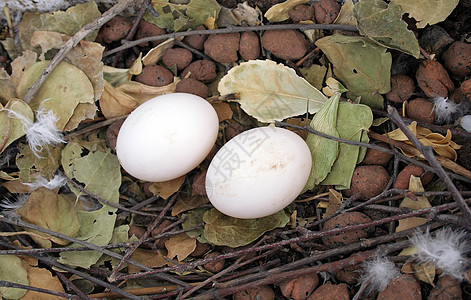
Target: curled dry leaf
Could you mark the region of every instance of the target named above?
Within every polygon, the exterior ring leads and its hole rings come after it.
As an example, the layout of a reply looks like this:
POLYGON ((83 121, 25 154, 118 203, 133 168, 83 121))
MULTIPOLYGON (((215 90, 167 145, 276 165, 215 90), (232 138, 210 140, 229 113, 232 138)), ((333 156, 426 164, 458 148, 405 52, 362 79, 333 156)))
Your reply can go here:
POLYGON ((268 19, 269 22, 273 23, 285 21, 285 20, 289 19, 289 15, 288 12, 296 6, 302 4, 306 3, 309 1, 307 0, 288 0, 284 2, 274 5, 269 9, 266 12, 264 16, 268 19))
MULTIPOLYGON (((456 150, 460 149, 461 146, 452 141, 452 135, 450 130, 447 130, 446 136, 440 135, 442 134, 432 132, 431 130, 417 125, 417 121, 413 121, 408 127, 415 136, 426 146, 432 146, 435 152, 439 155, 454 161, 456 161, 457 157, 456 150)), ((397 141, 401 141, 409 145, 415 149, 413 145, 404 134, 399 128, 386 134, 390 138, 397 141)), ((401 151, 406 155, 410 157, 416 156, 417 152, 412 152, 401 147, 401 151)))
POLYGON ((174 92, 177 84, 180 80, 175 76, 174 82, 165 86, 159 87, 154 87, 133 81, 126 82, 114 88, 110 83, 106 82, 105 85, 105 89, 100 100, 100 109, 104 116, 108 119, 121 116, 128 114, 138 106, 148 100, 157 96, 174 92))

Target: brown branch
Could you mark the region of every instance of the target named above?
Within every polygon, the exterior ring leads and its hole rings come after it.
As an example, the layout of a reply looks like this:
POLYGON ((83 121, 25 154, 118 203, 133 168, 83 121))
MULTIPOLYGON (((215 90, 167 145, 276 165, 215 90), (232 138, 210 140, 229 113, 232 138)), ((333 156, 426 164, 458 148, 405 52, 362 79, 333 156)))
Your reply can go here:
POLYGON ((76 33, 62 46, 46 68, 45 69, 40 76, 28 90, 26 94, 23 99, 26 103, 30 103, 41 86, 54 69, 62 60, 70 50, 74 47, 84 38, 93 31, 98 29, 102 26, 112 18, 117 15, 125 9, 129 4, 133 2, 132 0, 120 0, 117 4, 112 7, 98 18, 89 23, 76 33))
POLYGON ((155 217, 155 214, 153 214, 142 212, 124 207, 118 203, 115 203, 107 200, 97 195, 90 192, 70 178, 64 173, 60 172, 62 176, 66 178, 67 182, 82 192, 85 193, 94 199, 104 204, 121 210, 132 213, 145 216, 155 217))
MULTIPOLYGON (((36 258, 47 265, 60 269, 83 278, 92 282, 96 284, 119 294, 128 299, 133 299, 140 300, 141 298, 122 290, 115 286, 99 279, 86 273, 77 270, 71 267, 62 264, 56 261, 55 259, 36 254, 31 256, 36 258)), ((7 248, 11 248, 19 250, 20 248, 17 246, 9 244, 0 239, 0 245, 7 248)), ((1 216, 0 215, 0 220, 4 221, 1 216)))
POLYGON ((413 133, 409 129, 399 115, 396 109, 389 105, 388 110, 388 114, 391 119, 402 131, 418 150, 422 153, 429 163, 435 170, 435 172, 440 178, 445 185, 447 189, 451 192, 453 198, 462 212, 463 216, 462 216, 466 229, 471 230, 471 210, 460 193, 447 174, 439 162, 434 155, 432 147, 423 145, 413 133))
POLYGON ((294 29, 305 30, 312 29, 335 30, 358 31, 357 26, 334 24, 276 24, 274 25, 251 26, 241 27, 232 27, 210 30, 195 30, 182 32, 178 32, 156 36, 148 37, 129 42, 125 42, 123 45, 108 51, 104 52, 103 57, 105 57, 125 49, 133 47, 140 44, 140 43, 181 37, 202 34, 216 34, 237 32, 254 31, 280 30, 283 29, 294 29))
MULTIPOLYGON (((140 9, 134 21, 133 25, 127 35, 125 39, 126 40, 130 40, 133 38, 146 11, 148 6, 151 4, 151 0, 145 0, 142 4, 140 9)), ((117 64, 119 59, 123 54, 125 50, 120 50, 115 56, 114 60, 112 64, 112 67, 116 67, 117 64)))
MULTIPOLYGON (((204 264, 220 260, 239 256, 249 252, 263 251, 274 248, 279 248, 294 243, 304 242, 314 239, 360 229, 372 227, 407 218, 430 214, 435 214, 440 212, 457 206, 456 202, 450 204, 437 206, 435 207, 417 210, 408 213, 397 215, 382 219, 360 224, 357 224, 325 231, 317 232, 306 230, 306 233, 302 236, 280 241, 278 242, 248 249, 239 250, 228 253, 191 262, 185 264, 181 264, 168 267, 164 267, 156 270, 133 274, 119 276, 114 278, 114 280, 126 280, 167 272, 183 272, 204 264)), ((471 199, 466 200, 471 202, 471 199)))
POLYGON ((60 292, 37 287, 30 286, 12 282, 1 280, 0 281, 0 287, 7 287, 14 288, 23 289, 40 293, 52 295, 65 298, 68 299, 82 299, 78 296, 60 292))
MULTIPOLYGON (((120 258, 121 260, 117 266, 116 266, 111 274, 108 279, 111 283, 117 280, 116 276, 117 276, 118 272, 124 264, 128 261, 130 257, 134 252, 147 238, 151 233, 158 225, 165 214, 170 208, 175 201, 177 194, 174 194, 168 201, 165 207, 159 215, 154 221, 151 226, 149 226, 145 233, 140 237, 139 241, 134 244, 131 248, 127 250, 124 256, 120 258)), ((189 284, 184 284, 185 287, 189 284)), ((150 269, 147 266, 146 269, 150 269)))

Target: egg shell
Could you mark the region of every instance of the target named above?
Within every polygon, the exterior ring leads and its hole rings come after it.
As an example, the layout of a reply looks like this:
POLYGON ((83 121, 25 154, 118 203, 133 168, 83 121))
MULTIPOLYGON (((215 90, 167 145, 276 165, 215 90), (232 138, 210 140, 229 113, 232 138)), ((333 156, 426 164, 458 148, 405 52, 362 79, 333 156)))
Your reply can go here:
POLYGON ((291 203, 302 191, 309 177, 312 164, 311 152, 303 139, 291 131, 282 128, 270 127, 262 127, 246 131, 236 136, 224 145, 217 153, 211 162, 206 175, 206 191, 209 199, 215 208, 229 216, 246 219, 266 217, 282 209, 291 203))
POLYGON ((213 147, 217 137, 219 126, 217 114, 213 107, 204 99, 195 95, 184 93, 174 93, 155 97, 142 104, 127 117, 118 134, 116 145, 116 152, 121 165, 130 175, 142 180, 157 182, 167 181, 184 175, 200 164, 205 158, 213 147))

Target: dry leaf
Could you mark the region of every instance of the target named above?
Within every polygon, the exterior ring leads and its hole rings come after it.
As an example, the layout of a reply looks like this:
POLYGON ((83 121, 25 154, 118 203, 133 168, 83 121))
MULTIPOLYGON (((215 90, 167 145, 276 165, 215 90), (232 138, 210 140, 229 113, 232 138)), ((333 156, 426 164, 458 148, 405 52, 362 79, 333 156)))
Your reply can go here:
MULTIPOLYGON (((170 38, 150 50, 149 51, 142 59, 142 62, 145 66, 158 64, 156 63, 162 58, 164 54, 167 49, 173 47, 174 42, 174 38, 170 38)), ((180 40, 183 38, 181 36, 180 40)))
POLYGON ((445 20, 458 4, 459 0, 416 0, 412 1, 408 0, 392 0, 396 3, 401 6, 403 14, 408 13, 410 18, 414 18, 418 23, 416 24, 417 28, 424 28, 428 24, 432 25, 445 20))
MULTIPOLYGON (((41 288, 58 292, 64 293, 63 287, 60 281, 57 276, 52 276, 51 272, 47 269, 28 266, 26 270, 28 274, 29 286, 41 288)), ((26 294, 20 299, 25 300, 51 300, 58 299, 56 300, 65 299, 62 297, 56 296, 39 292, 28 290, 26 294)))
POLYGON ((146 85, 138 82, 132 81, 127 82, 122 84, 117 87, 118 91, 123 92, 132 97, 140 104, 141 104, 150 99, 160 95, 171 93, 175 92, 176 85, 181 80, 177 77, 174 77, 174 82, 164 86, 160 87, 155 87, 146 85))
POLYGON ((329 200, 328 204, 326 208, 326 212, 323 214, 323 218, 325 218, 330 215, 336 212, 341 206, 343 202, 342 195, 341 193, 333 189, 329 189, 329 200))
POLYGON ((275 120, 280 121, 289 117, 297 116, 306 113, 307 109, 311 114, 317 112, 328 99, 321 92, 311 85, 303 78, 297 75, 294 69, 282 65, 270 60, 251 60, 233 68, 219 81, 218 90, 222 96, 235 93, 239 95, 240 99, 235 101, 240 103, 243 110, 261 122, 265 122, 269 123, 275 120))
MULTIPOLYGON (((432 146, 435 152, 440 155, 451 160, 456 161, 457 157, 456 151, 462 147, 451 140, 452 136, 451 131, 447 129, 447 133, 445 137, 438 133, 434 133, 430 130, 424 127, 418 126, 416 121, 412 121, 410 125, 407 126, 412 133, 418 138, 421 143, 427 146, 432 146)), ((387 136, 393 140, 399 141, 403 142, 412 147, 412 151, 402 148, 401 147, 401 151, 406 155, 410 157, 416 156, 418 151, 413 151, 416 149, 413 145, 408 139, 406 135, 399 128, 386 134, 387 136)))
POLYGON ((172 195, 177 191, 178 191, 185 181, 186 175, 177 178, 169 181, 161 182, 155 182, 150 185, 149 190, 153 195, 158 195, 164 199, 166 199, 172 195))
POLYGON ((177 201, 173 207, 171 214, 173 216, 175 216, 183 212, 191 210, 209 202, 208 198, 204 196, 191 196, 189 197, 181 198, 177 200, 177 201))
POLYGON ((268 20, 268 21, 272 23, 281 22, 286 20, 290 18, 289 17, 288 12, 293 8, 298 5, 303 4, 309 2, 309 0, 287 0, 287 1, 277 4, 274 5, 268 9, 264 15, 268 20))
POLYGON ((170 239, 165 242, 165 246, 168 251, 167 257, 171 259, 177 257, 178 261, 182 261, 192 253, 196 248, 196 239, 189 236, 185 233, 181 233, 171 237, 170 239))
POLYGON ((218 103, 212 103, 213 108, 215 109, 218 116, 219 122, 223 122, 222 121, 231 119, 233 115, 233 111, 231 109, 229 104, 225 102, 222 102, 218 103))
POLYGON ((355 18, 353 14, 353 10, 354 4, 352 0, 349 0, 345 1, 341 8, 341 9, 336 19, 333 23, 335 24, 350 25, 356 26, 357 24, 356 18, 355 18))
MULTIPOLYGON (((404 208, 402 207, 409 208, 415 210, 427 208, 431 208, 431 205, 427 198, 423 196, 416 196, 416 200, 407 197, 403 199, 399 207, 404 208)), ((427 222, 427 218, 417 217, 404 218, 406 219, 399 220, 399 224, 397 228, 396 227, 396 232, 402 231, 408 229, 414 228, 421 225, 425 224, 427 222)), ((409 190, 414 193, 419 192, 424 192, 424 189, 422 185, 421 181, 419 177, 411 176, 409 186, 409 190)))
POLYGON ((414 263, 413 262, 412 267, 414 271, 414 276, 416 277, 420 280, 431 285, 431 286, 435 287, 434 282, 436 271, 435 264, 431 263, 414 263))
POLYGON ((99 103, 100 109, 104 116, 108 119, 126 115, 128 114, 139 105, 138 101, 125 93, 120 91, 114 87, 108 82, 105 82, 104 90, 99 103))
MULTIPOLYGON (((161 252, 160 250, 149 250, 138 248, 132 253, 131 259, 144 265, 151 268, 157 268, 162 267, 168 264, 169 262, 161 252)), ((128 273, 137 273, 143 270, 131 264, 128 264, 128 273)))

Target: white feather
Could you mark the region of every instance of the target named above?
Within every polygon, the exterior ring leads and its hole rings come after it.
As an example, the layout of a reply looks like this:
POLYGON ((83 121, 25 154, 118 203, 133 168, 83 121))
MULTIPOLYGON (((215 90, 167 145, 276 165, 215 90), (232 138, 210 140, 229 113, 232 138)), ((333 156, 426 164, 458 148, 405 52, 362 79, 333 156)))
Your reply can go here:
POLYGON ((0 201, 0 209, 2 209, 4 213, 7 212, 12 213, 14 212, 23 206, 26 202, 28 200, 29 194, 21 194, 12 199, 10 198, 4 198, 4 199, 0 201))
POLYGON ((35 156, 39 158, 39 154, 45 145, 52 145, 54 146, 60 143, 64 143, 65 141, 62 133, 56 128, 55 123, 57 122, 58 118, 53 111, 42 108, 36 111, 36 121, 32 122, 22 115, 12 110, 8 110, 10 116, 18 119, 22 122, 28 144, 35 156))
POLYGON ((449 227, 436 231, 435 236, 434 236, 427 230, 421 234, 419 233, 409 238, 411 242, 417 249, 416 258, 420 261, 426 263, 434 263, 436 267, 442 270, 444 274, 448 274, 460 280, 464 280, 464 273, 469 262, 465 255, 471 250, 471 246, 468 239, 466 230, 453 230, 449 227))
POLYGON ((29 187, 31 191, 33 191, 41 187, 44 187, 48 189, 53 190, 57 189, 63 186, 67 183, 67 181, 66 177, 60 175, 56 175, 50 180, 48 180, 42 176, 39 176, 34 182, 30 183, 23 183, 23 184, 28 186, 29 187))
POLYGON ((460 108, 460 104, 458 104, 453 101, 443 97, 437 97, 432 99, 431 99, 434 105, 435 118, 436 122, 441 123, 445 123, 449 124, 458 116, 461 110, 460 108))
POLYGON ((373 260, 367 261, 363 264, 363 273, 361 277, 361 282, 365 283, 369 282, 366 292, 368 295, 375 291, 380 292, 384 290, 392 280, 396 278, 401 274, 399 270, 394 263, 387 259, 383 257, 377 256, 373 260))

